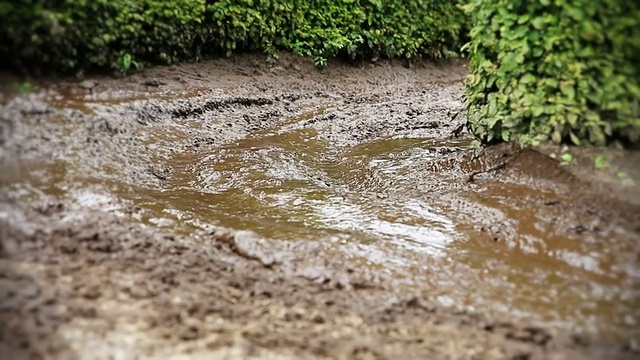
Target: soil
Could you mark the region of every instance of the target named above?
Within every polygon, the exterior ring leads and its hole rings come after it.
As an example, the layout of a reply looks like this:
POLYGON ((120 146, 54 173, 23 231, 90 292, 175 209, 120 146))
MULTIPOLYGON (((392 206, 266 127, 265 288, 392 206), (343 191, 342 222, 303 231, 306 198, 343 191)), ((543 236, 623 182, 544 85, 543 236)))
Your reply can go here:
POLYGON ((41 80, 30 94, 3 92, 0 119, 0 352, 6 359, 152 359, 394 359, 631 359, 640 357, 640 192, 640 155, 633 151, 562 148, 521 149, 514 145, 500 145, 478 150, 464 130, 464 60, 419 64, 409 68, 393 61, 353 66, 333 62, 321 73, 307 60, 283 54, 275 67, 268 67, 261 56, 245 55, 229 59, 153 68, 126 78, 95 77, 80 82, 41 80), (558 162, 562 152, 573 153, 572 165, 558 162), (592 167, 602 150, 606 155, 606 166, 592 167))

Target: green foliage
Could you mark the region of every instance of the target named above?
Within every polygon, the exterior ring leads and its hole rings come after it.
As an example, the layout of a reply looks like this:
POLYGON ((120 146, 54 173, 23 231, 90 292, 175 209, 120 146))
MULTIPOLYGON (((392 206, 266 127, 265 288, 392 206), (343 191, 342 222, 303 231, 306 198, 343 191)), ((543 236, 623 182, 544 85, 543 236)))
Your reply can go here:
POLYGON ((594 161, 594 166, 596 170, 602 170, 610 167, 609 163, 607 159, 606 155, 602 154, 600 155, 598 155, 594 161))
POLYGON ((141 67, 139 63, 133 59, 132 55, 128 53, 122 52, 121 52, 118 57, 117 62, 118 67, 122 73, 122 74, 126 76, 128 72, 132 65, 137 69, 141 67))
POLYGON ((561 165, 565 166, 570 165, 573 161, 573 155, 565 152, 566 153, 562 153, 561 158, 561 165))
POLYGON ((110 67, 123 71, 122 54, 130 54, 130 61, 136 60, 153 63, 169 63, 194 56, 202 33, 200 25, 205 11, 205 0, 172 1, 152 0, 57 0, 26 0, 20 1, 0 1, 0 20, 7 26, 0 29, 0 52, 7 65, 27 70, 57 71, 64 72, 110 67))
POLYGON ((15 89, 20 93, 28 93, 33 91, 35 89, 34 88, 33 84, 27 81, 18 84, 14 84, 15 89))
POLYGON ((375 57, 380 56, 403 57, 409 59, 425 54, 433 58, 438 58, 446 56, 450 53, 459 53, 461 43, 467 35, 467 19, 457 5, 461 1, 401 1, 369 0, 365 4, 366 14, 366 20, 363 27, 365 40, 364 49, 375 57))
POLYGON ((220 54, 228 56, 237 51, 263 51, 274 60, 277 48, 311 57, 319 67, 325 66, 328 58, 338 56, 355 58, 400 57, 411 59, 421 57, 444 57, 458 51, 465 33, 466 18, 453 1, 431 0, 278 0, 28 0, 18 1, 0 0, 0 55, 4 65, 31 72, 38 70, 68 73, 110 68, 124 73, 143 64, 162 64, 220 54))
POLYGON ((486 143, 515 140, 530 144, 550 139, 556 143, 569 142, 579 145, 587 143, 602 145, 616 139, 637 144, 640 138, 640 77, 637 70, 640 59, 640 3, 636 1, 618 0, 545 0, 535 1, 513 0, 470 0, 464 9, 472 16, 473 26, 470 35, 472 39, 468 46, 471 56, 467 89, 467 109, 472 132, 486 143))
POLYGON ((630 179, 629 175, 625 172, 619 171, 621 172, 617 172, 616 175, 618 178, 619 179, 625 181, 623 180, 628 180, 630 179))

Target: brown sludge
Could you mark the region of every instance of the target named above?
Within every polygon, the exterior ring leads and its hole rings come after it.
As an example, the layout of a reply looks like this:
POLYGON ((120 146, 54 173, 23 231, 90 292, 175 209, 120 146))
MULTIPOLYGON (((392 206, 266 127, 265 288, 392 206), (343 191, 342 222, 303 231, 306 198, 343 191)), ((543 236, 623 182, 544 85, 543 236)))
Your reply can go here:
POLYGON ((404 67, 393 62, 357 67, 334 63, 320 73, 306 60, 284 54, 276 67, 268 68, 261 57, 247 55, 232 59, 155 68, 124 79, 94 78, 91 83, 49 82, 32 94, 3 94, 0 119, 0 350, 3 359, 43 358, 276 359, 628 359, 640 357, 640 213, 638 153, 609 150, 610 169, 592 171, 594 153, 588 149, 575 152, 576 164, 566 168, 547 155, 560 149, 522 150, 510 145, 494 146, 479 152, 470 148, 471 138, 457 130, 464 122, 462 95, 466 66, 460 61, 404 67))

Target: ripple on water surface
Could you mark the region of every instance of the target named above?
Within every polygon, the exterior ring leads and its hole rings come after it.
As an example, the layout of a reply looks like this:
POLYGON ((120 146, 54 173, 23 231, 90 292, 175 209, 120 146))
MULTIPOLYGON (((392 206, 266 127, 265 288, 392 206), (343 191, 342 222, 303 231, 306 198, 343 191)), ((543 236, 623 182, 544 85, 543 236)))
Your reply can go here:
MULTIPOLYGON (((348 149, 338 148, 319 138, 312 128, 295 125, 321 114, 320 110, 301 115, 275 129, 264 130, 207 152, 179 152, 160 162, 172 172, 162 188, 135 186, 83 176, 68 164, 25 166, 24 176, 20 176, 23 188, 59 196, 75 197, 79 206, 113 205, 113 195, 154 211, 158 215, 145 221, 187 233, 205 225, 217 225, 235 229, 252 230, 264 237, 287 241, 316 240, 380 266, 397 279, 400 287, 442 303, 488 313, 506 314, 543 323, 599 333, 607 337, 629 338, 638 337, 638 265, 633 259, 635 241, 623 241, 634 236, 621 229, 609 229, 598 234, 569 235, 556 230, 565 216, 561 208, 532 208, 528 199, 571 200, 569 195, 512 182, 488 181, 474 188, 459 185, 464 179, 464 143, 415 138, 393 138, 377 140, 348 149)), ((155 137, 151 132, 150 139, 167 137, 165 125, 155 137)), ((3 182, 5 186, 17 187, 15 179, 3 182)), ((170 134, 173 138, 182 136, 183 131, 170 134)))

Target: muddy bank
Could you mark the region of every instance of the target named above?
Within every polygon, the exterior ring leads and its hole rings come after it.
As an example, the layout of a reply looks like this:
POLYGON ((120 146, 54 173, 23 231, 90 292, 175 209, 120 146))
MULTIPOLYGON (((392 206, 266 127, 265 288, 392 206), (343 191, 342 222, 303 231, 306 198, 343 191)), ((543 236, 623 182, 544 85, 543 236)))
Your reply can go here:
MULTIPOLYGON (((632 358, 637 356, 640 284, 640 216, 634 183, 604 182, 586 174, 585 167, 565 167, 537 151, 501 146, 477 152, 460 128, 464 123, 462 95, 464 63, 427 64, 410 69, 392 63, 356 68, 333 64, 323 74, 301 59, 285 57, 276 68, 266 68, 258 58, 244 57, 214 62, 155 69, 123 80, 93 79, 80 84, 64 83, 46 84, 38 92, 7 98, 1 116, 2 210, 2 348, 17 355, 54 353, 60 358, 83 357, 90 351, 103 357, 290 358, 551 358, 632 358)), ((624 152, 615 166, 626 167, 636 154, 624 152)), ((634 169, 625 169, 633 181, 634 169)))

